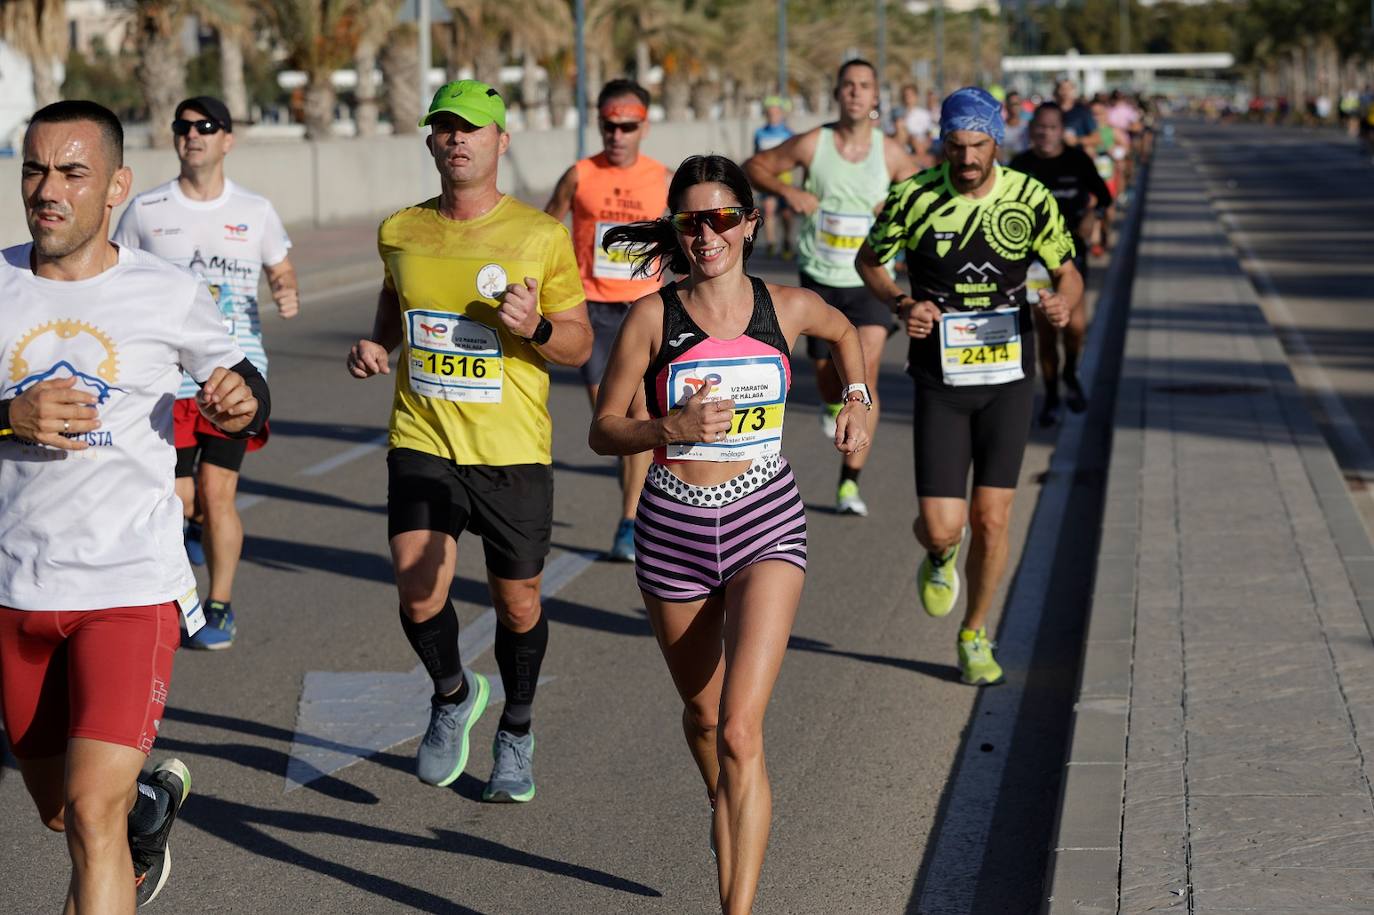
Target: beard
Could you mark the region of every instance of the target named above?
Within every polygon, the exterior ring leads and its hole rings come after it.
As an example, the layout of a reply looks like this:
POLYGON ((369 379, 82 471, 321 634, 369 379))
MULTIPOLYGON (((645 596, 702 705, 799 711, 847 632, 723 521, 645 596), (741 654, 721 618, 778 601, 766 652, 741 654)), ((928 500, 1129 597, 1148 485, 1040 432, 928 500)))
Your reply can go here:
POLYGON ((48 228, 37 222, 38 212, 33 214, 35 220, 29 224, 35 252, 44 258, 59 258, 67 256, 83 247, 99 231, 99 223, 88 227, 80 221, 73 219, 73 213, 69 211, 56 211, 65 217, 65 221, 57 227, 48 228))

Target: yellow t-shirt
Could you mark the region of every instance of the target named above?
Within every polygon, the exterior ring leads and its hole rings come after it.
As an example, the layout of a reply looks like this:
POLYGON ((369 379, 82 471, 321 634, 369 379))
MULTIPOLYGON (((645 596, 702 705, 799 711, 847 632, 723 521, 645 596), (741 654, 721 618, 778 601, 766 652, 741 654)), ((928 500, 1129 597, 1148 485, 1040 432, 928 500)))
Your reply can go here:
POLYGON ((389 438, 389 447, 414 449, 449 459, 460 465, 551 464, 551 420, 547 408, 549 378, 545 360, 532 344, 508 332, 497 315, 497 296, 509 285, 531 277, 538 281, 539 309, 545 316, 578 306, 585 299, 568 231, 559 221, 506 195, 491 211, 473 220, 450 220, 438 212, 438 197, 388 216, 378 230, 378 249, 385 268, 385 287, 399 294, 403 334, 389 438))

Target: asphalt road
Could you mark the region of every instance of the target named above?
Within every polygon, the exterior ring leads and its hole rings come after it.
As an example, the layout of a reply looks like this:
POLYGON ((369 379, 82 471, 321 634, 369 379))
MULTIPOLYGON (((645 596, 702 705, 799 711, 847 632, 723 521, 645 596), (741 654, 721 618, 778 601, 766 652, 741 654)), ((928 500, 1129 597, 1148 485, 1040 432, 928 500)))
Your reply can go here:
POLYGON ((1368 527, 1374 530, 1374 372, 1374 222, 1374 166, 1350 138, 1333 130, 1278 129, 1251 125, 1209 125, 1182 123, 1177 136, 1208 176, 1212 200, 1254 283, 1271 324, 1279 331, 1294 371, 1350 485, 1368 527))
MULTIPOLYGON (((266 321, 275 411, 271 445, 248 459, 242 483, 248 539, 235 593, 239 638, 227 653, 179 652, 168 713, 153 758, 176 754, 190 765, 195 789, 172 836, 176 869, 155 910, 174 913, 455 912, 508 913, 691 913, 717 911, 706 799, 681 737, 678 703, 651 635, 629 566, 576 560, 608 546, 618 504, 613 464, 586 449, 589 405, 573 371, 554 371, 556 499, 553 559, 577 574, 546 602, 552 637, 536 708, 538 797, 525 806, 488 806, 479 801, 498 712, 491 710, 476 727, 468 773, 449 790, 424 786, 412 776, 414 737, 329 774, 290 764, 306 682, 346 684, 333 710, 392 725, 425 713, 422 701, 397 702, 416 661, 400 631, 385 538, 385 466, 375 439, 385 431, 393 380, 354 381, 342 368, 346 349, 371 324, 372 296, 359 291, 314 295, 306 285, 306 309, 296 322, 266 321), (307 771, 306 784, 288 791, 287 771, 307 771), (362 677, 319 680, 312 672, 359 673, 362 677)), ((939 841, 964 813, 949 804, 947 788, 963 754, 965 729, 980 711, 979 691, 958 683, 954 657, 957 615, 931 621, 916 600, 909 386, 901 339, 889 340, 880 386, 885 406, 874 454, 861 482, 873 514, 865 520, 835 516, 831 510, 839 458, 819 435, 810 365, 799 357, 785 447, 810 510, 810 569, 793 639, 769 712, 767 750, 775 804, 772 839, 755 910, 760 913, 1033 912, 1038 907, 1081 640, 1082 614, 1096 534, 1094 479, 1086 473, 1052 546, 1068 572, 1056 576, 1025 665, 1009 672, 1023 695, 1012 742, 980 749, 997 774, 985 791, 995 817, 956 856, 977 875, 975 888, 933 867, 939 841)), ((0 908, 16 914, 59 910, 68 873, 63 839, 41 828, 15 771, 0 779, 0 908)), ((1015 509, 1013 556, 1019 555, 1052 451, 1054 434, 1035 431, 1015 509)), ((469 630, 488 608, 477 543, 464 539, 453 594, 469 630)), ((339 750, 373 739, 345 722, 326 739, 301 739, 297 748, 339 750)), ((471 662, 499 684, 490 651, 471 662)), ((761 272, 793 282, 789 267, 776 262, 761 272)))

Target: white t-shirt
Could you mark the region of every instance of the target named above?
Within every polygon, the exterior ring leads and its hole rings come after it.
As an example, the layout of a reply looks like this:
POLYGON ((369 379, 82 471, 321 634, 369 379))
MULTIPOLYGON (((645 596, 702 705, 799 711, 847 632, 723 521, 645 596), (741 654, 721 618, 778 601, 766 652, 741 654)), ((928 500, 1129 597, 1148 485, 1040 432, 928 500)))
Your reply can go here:
MULTIPOLYGON (((198 201, 185 196, 176 179, 135 197, 123 213, 112 239, 119 245, 140 248, 203 277, 218 302, 224 323, 254 366, 266 377, 267 359, 263 346, 257 296, 262 267, 279 265, 286 257, 291 243, 273 206, 266 198, 243 189, 226 178, 223 194, 211 201, 198 201)), ((184 378, 177 397, 193 397, 197 387, 192 379, 184 378)))
POLYGON ((932 133, 933 121, 929 110, 919 105, 907 110, 903 116, 904 126, 909 136, 914 139, 928 139, 932 133))
POLYGON ((205 283, 149 254, 121 247, 117 266, 81 282, 38 278, 30 268, 31 244, 5 248, 0 270, 0 399, 14 398, 41 380, 76 376, 78 389, 97 395, 100 429, 80 435, 91 447, 69 452, 9 436, 0 439, 0 605, 21 610, 85 610, 164 603, 182 596, 196 586, 182 544, 182 505, 174 491, 173 402, 184 370, 204 382, 217 367, 233 367, 245 356, 227 332, 205 283))

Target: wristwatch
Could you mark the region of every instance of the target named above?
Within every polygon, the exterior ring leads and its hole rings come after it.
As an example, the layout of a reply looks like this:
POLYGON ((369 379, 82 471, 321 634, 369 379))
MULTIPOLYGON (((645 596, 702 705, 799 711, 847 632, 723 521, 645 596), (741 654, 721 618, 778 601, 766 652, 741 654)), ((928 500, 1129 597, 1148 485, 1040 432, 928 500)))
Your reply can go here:
POLYGON ((11 399, 0 400, 0 437, 11 435, 13 434, 13 429, 10 423, 10 419, 9 415, 10 411, 11 399))
POLYGON ((553 328, 552 322, 542 315, 533 333, 526 339, 533 344, 542 346, 547 343, 552 334, 553 328))
POLYGON ((908 293, 900 292, 891 299, 891 306, 894 314, 900 311, 904 300, 913 298, 908 293))
POLYGON ((872 410, 873 404, 870 390, 866 383, 854 383, 849 385, 845 388, 841 398, 841 403, 846 404, 852 402, 857 402, 863 404, 867 410, 872 410), (860 397, 856 400, 851 396, 857 393, 860 397))

